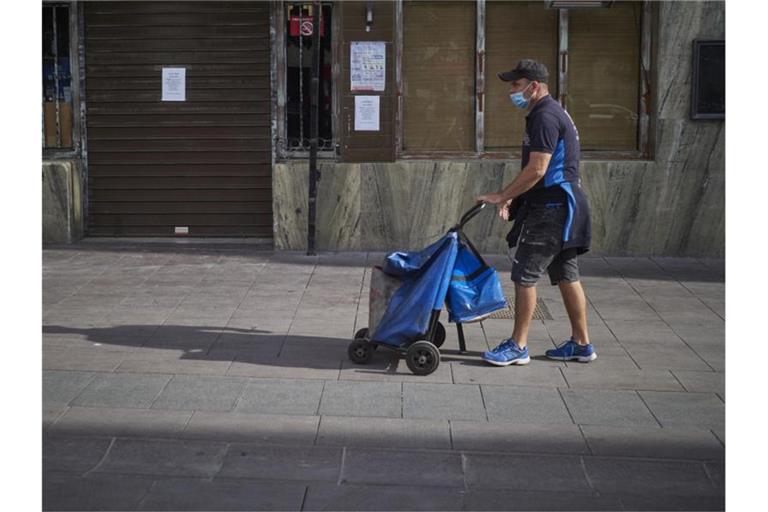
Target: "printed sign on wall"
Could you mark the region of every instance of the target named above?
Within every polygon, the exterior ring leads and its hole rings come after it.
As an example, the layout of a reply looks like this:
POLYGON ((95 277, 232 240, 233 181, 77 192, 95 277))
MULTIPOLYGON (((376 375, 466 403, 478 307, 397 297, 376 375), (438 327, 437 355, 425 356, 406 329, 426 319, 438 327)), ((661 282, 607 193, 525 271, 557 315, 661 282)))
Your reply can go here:
POLYGON ((162 101, 186 101, 185 94, 185 76, 186 68, 164 68, 162 70, 162 101))
POLYGON ((350 47, 350 67, 351 91, 385 91, 386 58, 386 47, 384 42, 351 42, 350 47))
POLYGON ((379 122, 380 114, 380 105, 379 96, 355 96, 355 131, 380 131, 380 126, 379 122))

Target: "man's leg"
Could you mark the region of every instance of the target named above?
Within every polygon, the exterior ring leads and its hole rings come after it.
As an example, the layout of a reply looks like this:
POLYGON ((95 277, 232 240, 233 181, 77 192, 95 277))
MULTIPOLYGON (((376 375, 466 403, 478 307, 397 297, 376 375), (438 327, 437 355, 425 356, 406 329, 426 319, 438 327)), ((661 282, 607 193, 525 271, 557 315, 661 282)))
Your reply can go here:
POLYGON ((559 288, 570 320, 572 332, 572 339, 560 345, 555 349, 548 350, 544 353, 551 359, 569 361, 574 359, 580 362, 589 362, 595 360, 597 355, 590 342, 587 328, 586 311, 586 297, 580 282, 578 269, 577 256, 575 250, 570 249, 560 253, 553 261, 548 270, 552 284, 557 284, 559 288))
POLYGON ((537 295, 535 286, 525 286, 515 282, 515 314, 514 327, 512 336, 520 348, 527 346, 527 339, 530 326, 533 316, 535 310, 537 295))
POLYGON ((558 284, 571 325, 572 333, 572 338, 580 345, 590 344, 587 326, 586 311, 586 298, 582 287, 580 281, 569 282, 561 281, 558 284))

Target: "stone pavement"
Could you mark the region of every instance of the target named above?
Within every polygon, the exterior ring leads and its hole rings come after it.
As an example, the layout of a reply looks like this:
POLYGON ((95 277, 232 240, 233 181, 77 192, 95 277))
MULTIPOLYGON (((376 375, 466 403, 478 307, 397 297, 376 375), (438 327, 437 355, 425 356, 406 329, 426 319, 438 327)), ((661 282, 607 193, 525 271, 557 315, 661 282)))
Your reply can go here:
MULTIPOLYGON (((86 241, 72 246, 47 248, 43 253, 43 501, 45 510, 716 510, 724 509, 725 411, 724 262, 695 259, 582 257, 592 340, 600 357, 591 365, 544 360, 543 351, 569 336, 568 320, 556 289, 543 282, 538 293, 553 319, 535 320, 530 343, 533 359, 529 366, 499 368, 483 365, 478 356, 511 332, 511 319, 465 325, 469 354, 458 354, 455 328, 450 324, 441 365, 432 376, 416 377, 393 355, 378 350, 371 365, 355 366, 345 354, 353 332, 367 325, 368 268, 381 260, 381 253, 302 254, 269 252, 247 244, 189 244, 86 241)), ((489 258, 504 275, 502 282, 511 297, 507 258, 489 258)))

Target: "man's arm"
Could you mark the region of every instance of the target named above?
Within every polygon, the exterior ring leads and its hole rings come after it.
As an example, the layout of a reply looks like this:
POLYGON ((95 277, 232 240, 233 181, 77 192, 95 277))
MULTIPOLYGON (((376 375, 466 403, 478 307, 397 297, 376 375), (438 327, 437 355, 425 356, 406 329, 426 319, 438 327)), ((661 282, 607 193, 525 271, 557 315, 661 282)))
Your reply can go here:
POLYGON ((545 174, 552 155, 548 153, 540 152, 530 152, 529 161, 525 168, 515 177, 513 181, 500 192, 478 196, 476 200, 496 204, 505 203, 519 196, 534 186, 545 174))

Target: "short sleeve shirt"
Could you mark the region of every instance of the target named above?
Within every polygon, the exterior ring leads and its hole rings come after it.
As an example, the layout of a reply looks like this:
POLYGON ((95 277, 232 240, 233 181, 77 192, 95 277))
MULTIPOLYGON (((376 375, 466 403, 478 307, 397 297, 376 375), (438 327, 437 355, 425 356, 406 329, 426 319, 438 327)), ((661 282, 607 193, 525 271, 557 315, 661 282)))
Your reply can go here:
POLYGON ((546 204, 557 202, 567 204, 569 211, 568 218, 563 236, 563 248, 577 247, 581 253, 588 250, 591 240, 591 222, 588 201, 580 185, 579 166, 580 146, 577 128, 570 116, 555 99, 548 95, 537 102, 527 116, 522 149, 522 168, 528 164, 531 152, 540 152, 552 155, 545 174, 534 186, 519 198, 531 205, 546 204))

